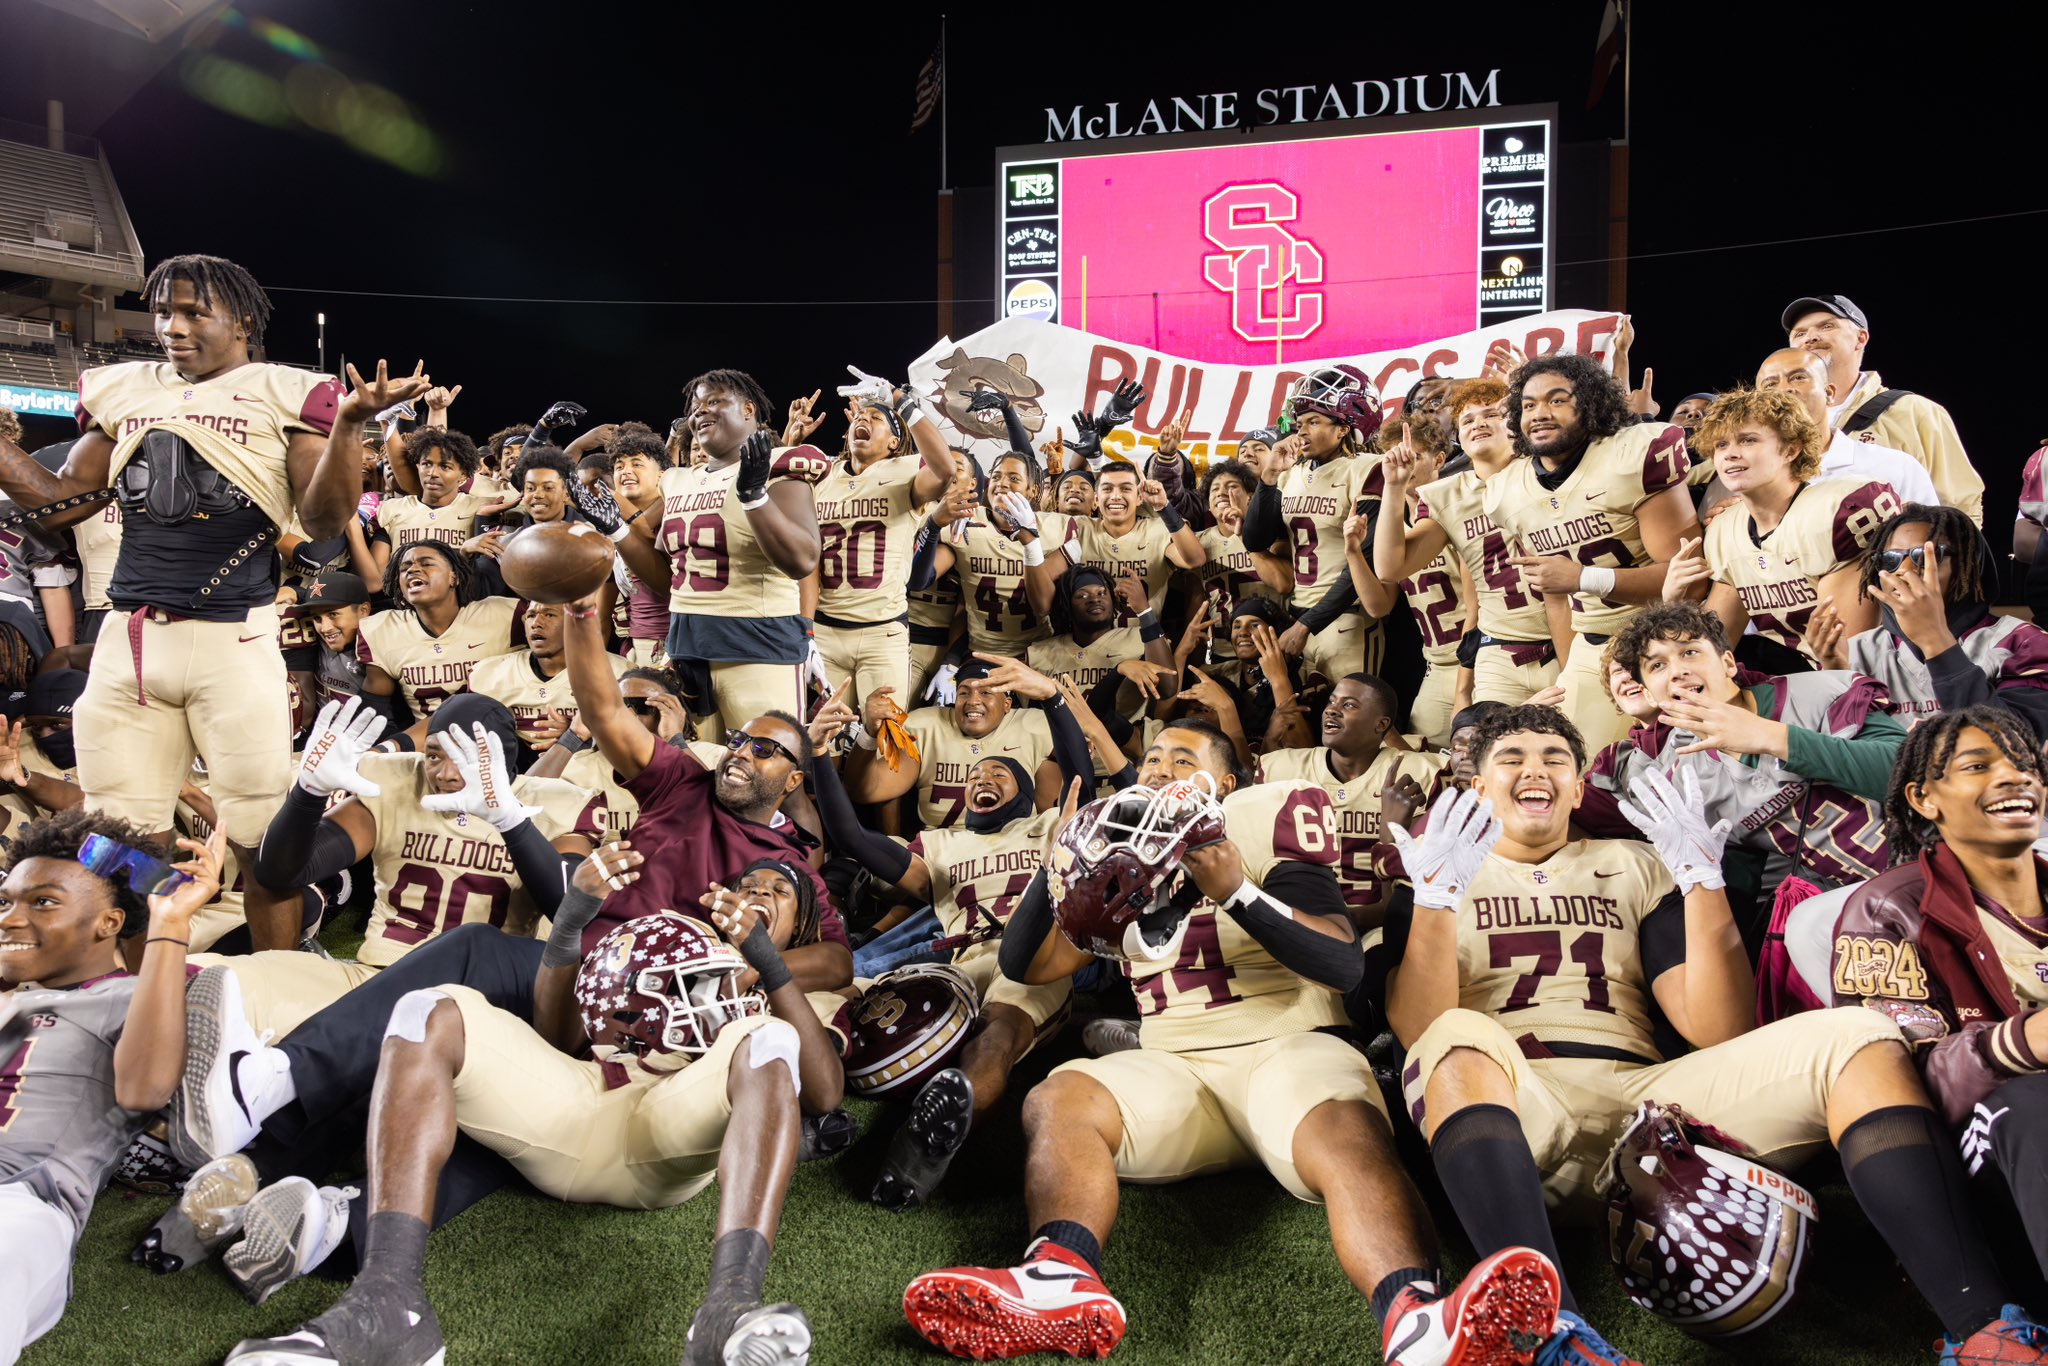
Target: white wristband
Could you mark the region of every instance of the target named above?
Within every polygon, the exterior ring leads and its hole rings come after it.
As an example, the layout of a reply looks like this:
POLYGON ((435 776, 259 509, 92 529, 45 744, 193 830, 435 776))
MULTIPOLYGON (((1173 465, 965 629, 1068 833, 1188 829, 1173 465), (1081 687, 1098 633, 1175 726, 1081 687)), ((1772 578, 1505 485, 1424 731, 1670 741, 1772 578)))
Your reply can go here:
POLYGON ((1023 556, 1025 564, 1030 567, 1035 567, 1043 565, 1045 558, 1045 552, 1041 539, 1035 538, 1023 544, 1023 556))
POLYGON ((743 511, 750 512, 765 506, 769 500, 765 488, 759 497, 751 501, 740 499, 740 505, 743 511))
POLYGON ((1614 569, 1598 566, 1583 566, 1579 574, 1578 587, 1580 591, 1602 597, 1611 595, 1616 585, 1617 575, 1614 569))
POLYGON ((632 534, 630 523, 622 522, 619 526, 608 534, 609 540, 616 544, 621 543, 632 534))

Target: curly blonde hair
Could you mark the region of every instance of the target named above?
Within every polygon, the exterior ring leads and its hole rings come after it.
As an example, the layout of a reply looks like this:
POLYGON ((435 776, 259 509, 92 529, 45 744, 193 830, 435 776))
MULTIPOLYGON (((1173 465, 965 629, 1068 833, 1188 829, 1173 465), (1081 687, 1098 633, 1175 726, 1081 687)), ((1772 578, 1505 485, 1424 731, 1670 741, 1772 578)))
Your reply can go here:
POLYGON ((1732 439, 1740 428, 1753 424, 1774 432, 1782 445, 1799 447, 1790 469, 1794 479, 1803 484, 1811 481, 1819 471, 1825 434, 1800 398, 1782 389, 1766 390, 1744 387, 1722 394, 1709 406, 1694 436, 1697 449, 1709 457, 1722 440, 1732 439))
POLYGON ((12 409, 0 407, 0 438, 18 444, 23 437, 23 428, 17 413, 12 409))

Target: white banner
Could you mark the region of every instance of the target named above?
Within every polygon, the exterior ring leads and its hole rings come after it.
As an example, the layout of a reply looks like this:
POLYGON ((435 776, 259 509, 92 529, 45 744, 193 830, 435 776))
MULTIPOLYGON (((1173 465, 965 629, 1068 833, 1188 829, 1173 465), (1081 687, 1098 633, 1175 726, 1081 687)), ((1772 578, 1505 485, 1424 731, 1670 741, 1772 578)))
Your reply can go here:
POLYGON ((1105 442, 1106 451, 1141 461, 1157 446, 1157 433, 1191 407, 1195 412, 1182 446, 1198 463, 1231 455, 1246 432, 1275 424, 1290 385, 1319 366, 1348 363, 1374 377, 1391 417, 1418 378, 1479 375, 1488 349, 1503 339, 1530 356, 1567 352, 1605 358, 1622 315, 1610 312, 1557 310, 1394 351, 1249 367, 1193 361, 1049 323, 1025 319, 1005 319, 959 342, 944 338, 909 366, 908 384, 929 401, 948 440, 986 459, 1008 446, 999 412, 970 412, 968 398, 976 389, 997 388, 1009 394, 1034 442, 1041 446, 1059 429, 1074 432, 1073 412, 1095 412, 1121 379, 1136 378, 1148 393, 1132 422, 1105 442))

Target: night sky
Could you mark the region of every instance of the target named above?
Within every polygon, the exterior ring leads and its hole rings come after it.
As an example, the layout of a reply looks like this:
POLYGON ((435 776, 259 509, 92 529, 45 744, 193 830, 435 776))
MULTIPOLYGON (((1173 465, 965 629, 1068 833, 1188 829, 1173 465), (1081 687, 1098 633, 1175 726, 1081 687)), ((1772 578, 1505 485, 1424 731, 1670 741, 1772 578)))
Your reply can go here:
MULTIPOLYGON (((220 112, 192 96, 178 60, 91 132, 102 139, 148 257, 203 250, 239 259, 273 292, 272 355, 311 363, 317 310, 328 312, 328 360, 425 357, 436 380, 465 385, 455 424, 480 435, 563 398, 665 428, 689 375, 718 364, 752 369, 777 400, 838 382, 848 361, 895 376, 935 339, 937 127, 907 135, 916 72, 937 39, 938 16, 864 6, 817 20, 782 8, 696 7, 694 27, 651 17, 668 6, 254 2, 244 8, 305 35, 348 77, 397 91, 436 136, 444 164, 433 176, 413 176, 318 134, 270 128, 220 112), (349 297, 341 291, 690 301, 689 306, 566 306, 349 297)), ((1981 374, 2041 356, 2026 320, 2037 246, 2047 225, 2031 45, 1990 17, 1889 27, 1834 7, 1697 7, 1644 3, 1634 19, 1628 301, 1665 411, 1685 392, 1744 380, 1781 337, 1777 314, 1793 296, 1841 290, 1872 316, 1872 367, 1949 405, 1986 482, 1993 539, 2003 543, 2022 461, 2048 432, 2032 401, 1986 391, 1981 374), (1872 233, 1867 230, 2029 211, 2001 221, 1872 233), (1843 233, 1866 235, 1784 245, 1729 247, 1843 233)), ((1499 67, 1503 103, 1558 103, 1565 143, 1620 135, 1621 91, 1583 113, 1601 5, 1579 1, 1506 7, 1253 7, 1253 32, 1149 7, 1107 19, 1000 5, 953 17, 948 28, 951 176, 966 215, 992 192, 994 148, 1043 139, 1046 106, 1401 75, 1499 67)), ((41 122, 43 94, 90 68, 77 57, 6 43, 0 57, 0 116, 41 122)), ((244 31, 225 32, 209 51, 282 76, 293 60, 244 31)), ((993 251, 987 228, 959 243, 978 262, 993 251)), ((990 318, 977 297, 955 336, 990 318)), ((1597 297, 1556 297, 1557 306, 1606 307, 1597 297)), ((22 16, 27 0, 0 0, 0 18, 22 16)))

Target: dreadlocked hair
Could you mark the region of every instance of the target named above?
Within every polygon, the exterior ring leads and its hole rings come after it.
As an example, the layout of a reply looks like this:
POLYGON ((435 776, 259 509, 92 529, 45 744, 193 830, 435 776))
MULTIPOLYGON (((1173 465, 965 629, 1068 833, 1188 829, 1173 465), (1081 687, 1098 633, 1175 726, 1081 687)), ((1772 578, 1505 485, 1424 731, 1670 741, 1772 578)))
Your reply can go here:
POLYGON ((462 432, 429 427, 422 427, 405 437, 405 450, 416 466, 426 451, 437 450, 456 462, 466 478, 472 476, 478 471, 481 456, 473 440, 462 432))
POLYGON ((620 676, 620 683, 630 680, 643 680, 654 684, 673 696, 681 696, 681 687, 671 669, 648 666, 638 666, 628 670, 620 676))
POLYGON ((414 550, 428 548, 441 555, 450 566, 458 609, 471 602, 476 582, 476 575, 467 555, 445 542, 432 539, 418 542, 392 557, 388 563, 381 585, 382 595, 396 607, 405 610, 416 610, 406 601, 399 587, 402 562, 414 550))
POLYGON ((1628 407, 1627 395, 1613 375, 1592 357, 1573 354, 1552 354, 1529 360, 1515 370, 1508 379, 1507 424, 1512 435, 1516 455, 1534 455, 1522 434, 1520 400, 1526 384, 1537 375, 1556 374, 1568 380, 1573 386, 1584 435, 1588 442, 1612 436, 1636 420, 1628 407))
POLYGON ((806 877, 790 862, 770 857, 762 857, 748 864, 734 880, 735 884, 755 871, 765 870, 782 877, 793 885, 797 906, 788 947, 793 949, 821 942, 822 910, 814 881, 806 877))
POLYGON ((687 402, 693 406, 698 389, 706 387, 727 392, 753 407, 756 425, 775 430, 775 408, 762 386, 750 374, 736 369, 720 368, 705 372, 690 380, 683 390, 687 402))
POLYGON ((2046 782, 2048 777, 2033 729, 2023 718, 2002 706, 1980 705, 1931 715, 1911 729, 1897 756, 1883 804, 1885 831, 1894 865, 1911 862, 1943 840, 1935 823, 1914 810, 1908 797, 1909 789, 1922 789, 1943 776, 1964 730, 1972 727, 1983 731, 2014 766, 2046 782))
POLYGON ((213 310, 224 305, 245 326, 251 346, 260 345, 272 308, 269 298, 247 269, 222 257, 191 254, 171 257, 159 262, 146 279, 142 294, 149 310, 168 310, 173 285, 181 280, 191 285, 199 303, 213 310))
POLYGON ((10 623, 0 623, 0 691, 15 694, 25 693, 37 669, 39 661, 25 634, 10 623))
POLYGON ((1882 566, 1880 557, 1902 526, 1925 523, 1930 529, 1926 539, 1948 547, 1951 569, 1946 598, 1948 602, 1985 601, 1983 541, 1980 531, 1965 512, 1955 507, 1911 503, 1884 521, 1874 532, 1862 553, 1860 582, 1866 598, 1877 587, 1882 566))
MULTIPOLYGON (((4 871, 10 871, 28 858, 46 858, 75 863, 86 837, 97 834, 160 859, 166 857, 160 845, 137 825, 100 811, 80 806, 43 816, 22 826, 11 841, 4 871)), ((114 905, 124 914, 119 937, 125 939, 142 932, 148 925, 149 913, 146 900, 132 888, 125 873, 106 880, 114 905)))
POLYGON ((1518 732, 1552 735, 1565 740, 1571 751, 1576 769, 1584 769, 1586 759, 1584 738, 1574 724, 1562 711, 1550 706, 1524 704, 1504 707, 1488 715, 1479 722, 1469 749, 1475 767, 1483 764, 1491 748, 1504 737, 1518 732))

